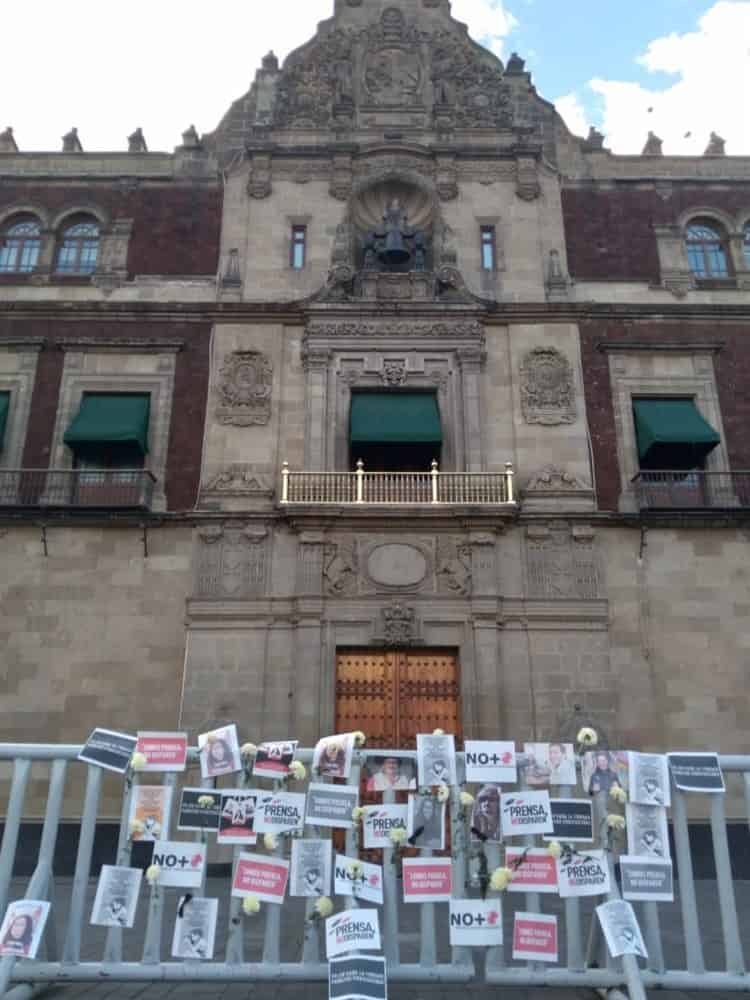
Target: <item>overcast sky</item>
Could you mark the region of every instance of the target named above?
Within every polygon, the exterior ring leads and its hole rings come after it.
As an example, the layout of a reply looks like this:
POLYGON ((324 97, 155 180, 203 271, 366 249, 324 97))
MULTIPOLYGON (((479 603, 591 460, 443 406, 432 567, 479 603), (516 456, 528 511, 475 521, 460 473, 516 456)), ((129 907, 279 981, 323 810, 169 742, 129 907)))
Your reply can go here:
MULTIPOLYGON (((128 134, 141 125, 151 149, 172 149, 191 122, 203 133, 214 129, 232 101, 247 91, 263 55, 271 48, 282 58, 313 35, 317 22, 331 15, 334 0, 225 0, 211 7, 201 0, 132 0, 118 7, 100 0, 39 0, 18 4, 5 0, 0 18, 4 40, 0 92, 0 128, 11 124, 21 150, 60 149, 62 135, 75 125, 86 150, 124 150, 128 134)), ((575 0, 562 6, 558 0, 453 0, 453 14, 468 24, 472 35, 504 58, 515 49, 524 57, 541 94, 556 104, 571 130, 584 135, 592 123, 605 132, 608 145, 618 153, 639 153, 650 128, 663 138, 665 153, 701 153, 712 129, 727 139, 729 153, 750 154, 750 0, 575 0)))

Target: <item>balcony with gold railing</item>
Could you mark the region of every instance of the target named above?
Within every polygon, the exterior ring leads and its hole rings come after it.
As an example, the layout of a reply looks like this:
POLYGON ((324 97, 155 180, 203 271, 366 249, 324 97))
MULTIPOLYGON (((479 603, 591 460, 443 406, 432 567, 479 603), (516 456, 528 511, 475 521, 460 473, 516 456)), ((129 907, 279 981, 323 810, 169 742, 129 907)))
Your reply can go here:
POLYGON ((436 461, 428 472, 367 472, 360 460, 355 471, 327 472, 292 471, 285 461, 281 477, 280 504, 285 505, 323 506, 328 505, 360 507, 389 505, 419 507, 464 506, 502 507, 513 510, 517 507, 512 463, 507 463, 503 472, 464 473, 440 471, 436 461))

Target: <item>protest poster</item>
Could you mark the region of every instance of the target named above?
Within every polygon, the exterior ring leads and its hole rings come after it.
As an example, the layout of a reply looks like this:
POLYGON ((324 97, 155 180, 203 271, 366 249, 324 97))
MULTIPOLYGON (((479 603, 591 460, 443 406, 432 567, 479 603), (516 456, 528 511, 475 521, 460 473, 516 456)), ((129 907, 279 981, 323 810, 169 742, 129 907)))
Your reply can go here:
POLYGON ((405 903, 438 902, 450 901, 452 895, 452 866, 450 858, 430 857, 426 858, 404 858, 402 862, 404 899, 405 903))
POLYGON ((134 785, 130 802, 129 827, 132 841, 152 841, 168 837, 172 796, 172 787, 165 785, 134 785))
POLYGON ((610 751, 602 749, 595 751, 589 751, 583 754, 581 773, 583 791, 592 796, 602 793, 608 795, 612 788, 617 786, 627 791, 629 782, 628 773, 628 753, 623 751, 610 751))
POLYGON ((252 775, 280 780, 288 776, 290 767, 298 744, 298 740, 288 740, 261 743, 257 748, 252 775))
POLYGON ((383 905, 383 871, 380 865, 363 862, 357 859, 337 854, 335 859, 334 872, 334 895, 349 895, 365 901, 383 905))
POLYGON ((482 786, 477 795, 472 808, 471 827, 471 839, 475 841, 499 843, 502 839, 500 816, 500 786, 492 784, 482 786))
POLYGON ((381 792, 389 790, 416 790, 417 782, 416 761, 410 757, 372 753, 367 756, 365 767, 366 777, 365 787, 367 792, 381 792))
POLYGON ((241 852, 237 861, 231 892, 232 896, 241 898, 255 896, 259 901, 280 904, 284 901, 289 874, 290 865, 288 861, 271 855, 263 855, 241 852))
POLYGON ((667 806, 671 805, 671 796, 667 755, 629 752, 628 757, 629 782, 630 790, 630 802, 647 805, 667 806))
POLYGON ((422 849, 432 849, 443 850, 445 845, 445 826, 446 804, 440 802, 431 794, 423 795, 410 795, 408 800, 407 819, 407 839, 412 846, 422 849))
POLYGON ((503 945, 503 932, 501 904, 499 899, 486 900, 450 899, 450 944, 455 947, 466 946, 470 947, 481 946, 493 947, 503 945))
POLYGON ((290 887, 290 896, 301 897, 317 897, 330 895, 331 887, 332 855, 332 844, 331 840, 315 839, 294 839, 292 843, 290 887))
POLYGON ((51 905, 48 901, 28 900, 20 900, 9 903, 0 930, 0 957, 35 958, 38 950, 48 917, 51 905))
POLYGON ((620 859, 622 894, 624 899, 632 901, 645 901, 668 902, 674 900, 674 889, 673 868, 671 859, 651 858, 623 855, 620 859))
POLYGON ((457 784, 456 767, 455 744, 454 735, 434 735, 418 734, 416 738, 417 742, 417 760, 418 780, 419 786, 433 786, 442 784, 453 785, 457 784))
POLYGON ((705 793, 724 793, 726 788, 718 757, 716 753, 672 753, 667 755, 671 775, 676 787, 682 791, 705 793))
POLYGON ((143 754, 146 759, 146 765, 141 769, 145 772, 182 772, 186 768, 188 748, 188 737, 186 733, 170 732, 146 732, 138 731, 137 736, 136 752, 143 754))
POLYGON ((670 854, 666 811, 665 807, 657 806, 641 805, 629 802, 626 807, 626 814, 628 854, 633 856, 648 857, 669 858, 670 854))
POLYGON ((575 786, 577 782, 576 761, 573 744, 553 742, 551 743, 524 743, 526 781, 530 787, 549 786, 575 786))
POLYGON ((517 779, 517 769, 515 743, 511 741, 490 741, 466 740, 465 748, 466 781, 487 784, 515 783, 517 779))
POLYGON ((283 834, 302 829, 304 825, 306 798, 305 793, 273 792, 262 791, 257 793, 256 816, 255 828, 258 833, 268 833, 283 834))
POLYGON ((256 800, 260 793, 256 790, 234 789, 222 789, 220 793, 220 819, 217 834, 217 844, 254 845, 257 841, 257 832, 255 828, 255 822, 257 814, 256 800))
POLYGON ((554 894, 558 894, 558 881, 556 859, 545 849, 527 849, 519 847, 507 847, 505 853, 505 865, 514 870, 513 879, 508 887, 508 892, 534 892, 554 894))
POLYGON ((331 778, 348 778, 351 771, 352 756, 354 747, 354 733, 346 733, 339 735, 330 736, 319 740, 314 749, 312 767, 313 774, 331 778))
POLYGON ((597 906, 596 910, 607 944, 611 957, 619 957, 626 954, 631 954, 646 959, 648 955, 636 916, 631 903, 623 900, 613 900, 597 906))
POLYGON ((331 959, 329 963, 329 1000, 387 1000, 387 975, 385 958, 378 956, 356 955, 343 955, 331 959))
POLYGON ((381 946, 378 911, 374 909, 352 909, 330 917, 326 921, 326 953, 329 960, 341 954, 362 950, 380 950, 381 946))
POLYGON ((218 899, 187 896, 183 896, 179 901, 172 943, 172 957, 188 960, 211 960, 214 954, 215 936, 218 913, 218 899))
POLYGON ((221 811, 221 796, 220 792, 211 788, 184 788, 182 792, 177 827, 180 831, 211 832, 217 832, 219 828, 221 811))
POLYGON ((548 791, 520 791, 501 794, 502 833, 504 837, 524 835, 553 833, 549 795, 548 791))
POLYGON ((121 866, 102 865, 100 873, 90 921, 92 925, 133 928, 137 903, 143 874, 141 869, 121 866))
POLYGON ((568 843, 589 842, 593 841, 593 802, 589 799, 569 799, 550 799, 551 814, 553 829, 551 835, 544 835, 543 840, 549 841, 554 839, 568 843))
POLYGON ((202 779, 211 778, 238 772, 242 770, 242 765, 236 725, 230 724, 198 736, 198 741, 201 771, 202 779))
POLYGON ((611 889, 609 867, 603 850, 593 850, 585 853, 574 852, 564 852, 561 858, 557 860, 559 894, 562 898, 605 895, 611 889))
POLYGON ((164 887, 201 888, 207 850, 206 845, 193 841, 176 842, 159 840, 155 842, 151 863, 160 867, 159 885, 164 887))
POLYGON ((310 784, 308 788, 307 803, 307 810, 305 822, 308 825, 345 829, 353 827, 352 810, 358 806, 358 788, 353 786, 325 784, 310 784))
POLYGON ((78 756, 79 760, 86 762, 123 775, 128 768, 137 744, 137 738, 127 734, 96 727, 92 732, 78 756))
POLYGON ((366 807, 363 823, 364 839, 364 847, 368 849, 393 847, 393 843, 390 838, 391 831, 398 829, 407 832, 407 822, 408 806, 398 804, 382 804, 384 805, 366 807))
POLYGON ((558 960, 558 939, 557 916, 537 914, 522 912, 516 912, 514 917, 513 946, 512 956, 514 960, 551 962, 555 964, 558 960))

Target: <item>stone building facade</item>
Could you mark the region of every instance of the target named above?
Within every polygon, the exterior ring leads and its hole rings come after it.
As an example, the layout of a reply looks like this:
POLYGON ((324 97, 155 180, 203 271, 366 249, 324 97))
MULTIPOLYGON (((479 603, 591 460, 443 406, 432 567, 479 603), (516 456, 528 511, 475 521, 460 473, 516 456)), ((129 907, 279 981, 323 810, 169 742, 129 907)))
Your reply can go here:
POLYGON ((0 617, 3 732, 16 741, 79 741, 96 725, 132 730, 186 727, 193 733, 235 719, 249 739, 295 736, 307 744, 338 726, 362 728, 383 744, 409 744, 417 730, 447 723, 464 737, 551 738, 592 722, 615 746, 747 751, 750 584, 750 156, 727 156, 715 135, 703 157, 669 157, 652 136, 641 156, 613 156, 595 129, 584 139, 571 134, 515 54, 504 65, 471 40, 444 0, 336 0, 334 15, 281 66, 272 53, 213 133, 200 136, 190 127, 173 155, 149 152, 139 131, 125 153, 86 153, 73 132, 59 154, 18 152, 10 129, 0 136, 0 617), (122 395, 145 406, 140 455, 133 427, 117 436, 115 410, 122 395))

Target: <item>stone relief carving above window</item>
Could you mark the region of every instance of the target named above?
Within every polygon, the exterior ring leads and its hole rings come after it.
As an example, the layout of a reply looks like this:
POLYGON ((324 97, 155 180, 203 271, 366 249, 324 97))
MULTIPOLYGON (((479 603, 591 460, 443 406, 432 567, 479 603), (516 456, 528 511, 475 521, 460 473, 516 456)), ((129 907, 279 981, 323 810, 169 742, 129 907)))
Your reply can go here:
POLYGON ((385 360, 380 376, 384 384, 391 387, 398 387, 403 385, 407 380, 408 375, 405 361, 391 361, 385 360))
POLYGON ((233 464, 210 479, 202 485, 201 492, 228 495, 241 495, 272 496, 273 490, 265 478, 255 474, 250 465, 233 464))
POLYGON ((538 347, 529 352, 524 358, 521 368, 521 401, 524 420, 528 424, 555 425, 574 423, 577 415, 573 369, 566 357, 557 349, 550 347, 538 347))
POLYGON ((273 372, 272 362, 260 351, 242 351, 231 354, 225 361, 221 369, 218 387, 221 401, 216 413, 221 424, 241 426, 264 425, 270 421, 273 372))
POLYGON ((416 613, 414 608, 395 601, 392 605, 383 609, 381 613, 382 629, 380 637, 386 646, 394 647, 415 644, 418 639, 418 625, 416 613))

